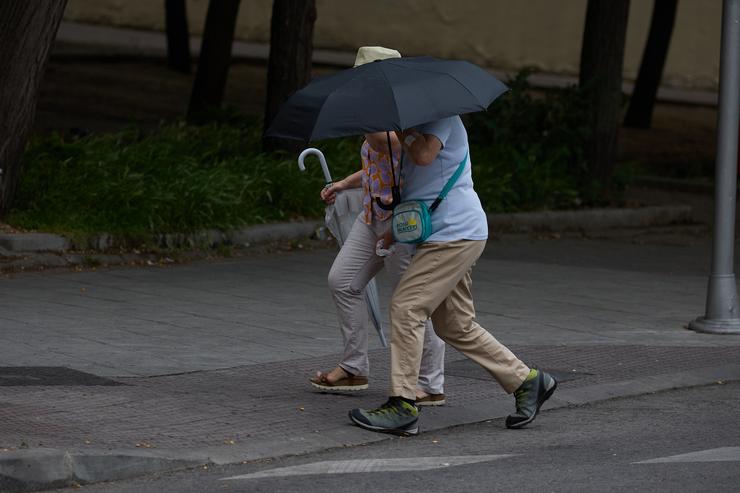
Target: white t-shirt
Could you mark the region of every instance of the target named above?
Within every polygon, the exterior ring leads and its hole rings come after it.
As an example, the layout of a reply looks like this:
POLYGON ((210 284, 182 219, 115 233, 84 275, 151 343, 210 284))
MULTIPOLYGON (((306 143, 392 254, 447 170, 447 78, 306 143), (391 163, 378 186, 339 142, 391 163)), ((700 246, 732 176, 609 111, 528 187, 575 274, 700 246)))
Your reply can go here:
POLYGON ((417 166, 407 153, 404 158, 403 167, 404 185, 401 191, 403 200, 424 200, 428 206, 435 200, 466 155, 468 156, 465 168, 446 197, 432 214, 433 233, 427 241, 434 242, 443 242, 461 240, 484 240, 488 238, 487 219, 477 195, 473 188, 467 133, 459 116, 454 116, 415 127, 420 133, 434 135, 441 141, 442 147, 436 159, 428 166, 417 166))

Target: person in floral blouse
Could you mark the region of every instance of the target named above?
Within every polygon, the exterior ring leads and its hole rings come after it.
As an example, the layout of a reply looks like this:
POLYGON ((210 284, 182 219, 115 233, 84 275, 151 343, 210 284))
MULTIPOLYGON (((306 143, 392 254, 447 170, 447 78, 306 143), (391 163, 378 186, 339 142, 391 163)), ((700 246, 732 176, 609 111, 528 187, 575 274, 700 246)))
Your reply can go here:
MULTIPOLYGON (((313 386, 323 391, 351 391, 367 389, 370 371, 367 348, 370 328, 363 290, 372 278, 385 267, 394 289, 415 252, 415 245, 405 244, 384 245, 382 239, 389 229, 392 212, 392 187, 395 180, 400 180, 400 144, 395 133, 380 132, 366 135, 361 148, 362 169, 322 189, 320 196, 328 205, 334 202, 337 192, 363 186, 363 212, 359 215, 334 262, 328 276, 328 282, 337 311, 345 349, 337 367, 327 372, 318 372, 310 381, 313 386), (389 140, 393 150, 392 167, 389 152, 389 140)), ((417 387, 417 405, 441 405, 445 403, 444 389, 444 342, 435 335, 431 322, 427 320, 421 366, 417 387)), ((356 66, 367 61, 400 56, 397 51, 379 47, 362 47, 358 52, 356 66)))

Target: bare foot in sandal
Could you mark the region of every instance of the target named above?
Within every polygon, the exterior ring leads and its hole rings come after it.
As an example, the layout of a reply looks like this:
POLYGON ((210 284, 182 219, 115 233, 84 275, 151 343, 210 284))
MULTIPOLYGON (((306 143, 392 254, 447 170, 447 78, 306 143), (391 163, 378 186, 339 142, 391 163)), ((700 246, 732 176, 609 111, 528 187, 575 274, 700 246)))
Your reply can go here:
POLYGON ((331 371, 327 373, 318 371, 314 377, 310 379, 311 384, 315 387, 324 391, 353 391, 368 389, 368 381, 367 377, 361 376, 356 376, 339 367, 337 367, 331 371))
POLYGON ((445 394, 430 394, 423 391, 417 388, 416 391, 416 406, 438 406, 445 405, 446 401, 445 394))

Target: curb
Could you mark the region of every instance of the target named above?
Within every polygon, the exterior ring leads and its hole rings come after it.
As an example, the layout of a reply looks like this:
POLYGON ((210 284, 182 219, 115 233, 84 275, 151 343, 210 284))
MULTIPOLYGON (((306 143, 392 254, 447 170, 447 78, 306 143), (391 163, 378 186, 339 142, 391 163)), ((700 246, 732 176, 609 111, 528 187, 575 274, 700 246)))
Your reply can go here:
MULTIPOLYGON (((153 242, 163 248, 176 249, 174 248, 201 247, 211 248, 223 245, 233 245, 247 247, 255 244, 309 237, 315 234, 318 228, 324 225, 318 221, 304 221, 300 222, 275 223, 252 226, 240 230, 228 231, 208 230, 191 234, 164 234, 153 237, 153 242)), ((65 253, 69 250, 83 251, 88 250, 103 251, 119 247, 134 247, 128 239, 105 233, 91 236, 83 240, 72 240, 60 235, 45 233, 2 233, 0 237, 0 247, 8 252, 25 253, 39 253, 44 252, 65 253)))
POLYGON ((688 193, 708 195, 713 195, 715 190, 714 183, 707 183, 694 180, 687 180, 648 176, 637 176, 634 181, 634 185, 688 193))
MULTIPOLYGON (((135 251, 139 245, 125 238, 107 234, 100 234, 81 240, 71 240, 59 235, 43 233, 0 234, 0 271, 9 272, 49 268, 87 267, 144 264, 151 265, 176 262, 167 257, 167 250, 180 250, 178 256, 185 260, 194 260, 205 256, 201 251, 223 247, 248 248, 273 242, 294 241, 311 238, 326 239, 328 234, 320 221, 295 222, 262 224, 231 231, 208 230, 192 234, 168 234, 155 236, 152 241, 164 251, 157 253, 140 253, 135 251), (134 253, 108 253, 115 248, 134 253)), ((501 233, 557 232, 574 231, 580 232, 664 226, 691 222, 692 207, 683 205, 619 209, 593 209, 570 211, 546 211, 487 215, 489 229, 492 234, 501 233)))
POLYGON ((200 465, 197 461, 162 456, 154 452, 122 450, 73 452, 54 449, 41 448, 7 453, 0 456, 0 491, 11 493, 18 493, 70 486, 79 486, 80 484, 127 479, 157 472, 173 470, 200 465))
MULTIPOLYGON (((692 210, 690 206, 677 205, 622 209, 594 209, 571 211, 546 211, 487 215, 489 228, 496 231, 523 232, 543 230, 551 231, 598 230, 617 228, 636 228, 667 225, 690 222, 692 210)), ((319 221, 294 222, 263 224, 232 231, 209 230, 192 234, 168 234, 156 236, 153 241, 163 248, 186 248, 201 247, 212 248, 223 245, 246 247, 273 241, 295 240, 320 235, 323 224, 319 221)), ((0 234, 0 249, 16 253, 65 253, 69 250, 92 250, 100 252, 113 248, 130 246, 128 240, 108 234, 100 234, 81 241, 69 240, 62 236, 48 233, 32 233, 10 234, 0 234)))
POLYGON ((13 252, 44 251, 54 251, 61 252, 70 248, 70 242, 62 236, 48 233, 21 233, 17 234, 0 234, 0 246, 6 250, 13 252))
POLYGON ((94 235, 82 241, 69 240, 59 235, 44 233, 0 234, 0 271, 12 272, 33 269, 145 264, 150 265, 173 263, 173 259, 168 258, 166 250, 181 249, 177 257, 186 260, 194 260, 208 256, 196 250, 213 249, 222 246, 235 246, 241 248, 284 241, 293 241, 313 237, 326 238, 322 222, 314 221, 265 224, 229 232, 211 230, 189 235, 180 234, 158 235, 153 241, 165 251, 158 254, 152 253, 105 253, 114 248, 136 252, 137 245, 132 245, 130 241, 108 234, 94 235), (15 239, 20 236, 24 237, 20 240, 15 239))
POLYGON ((617 228, 636 228, 686 223, 691 222, 692 207, 683 205, 675 206, 654 206, 641 208, 619 209, 593 209, 574 211, 550 211, 504 214, 488 214, 488 226, 493 230, 511 232, 525 232, 542 230, 553 231, 579 231, 590 230, 594 231, 617 228))
MULTIPOLYGON (((112 481, 209 464, 223 465, 291 455, 313 453, 331 448, 363 445, 389 439, 386 435, 369 433, 347 423, 326 433, 318 434, 309 432, 280 441, 260 440, 245 445, 212 447, 192 450, 151 450, 71 451, 51 449, 36 449, 0 454, 0 490, 9 493, 19 493, 105 481, 112 481)), ((740 381, 740 365, 724 365, 675 373, 669 376, 659 375, 576 388, 559 390, 544 411, 586 405, 617 398, 633 397, 678 389, 740 381)), ((424 409, 424 433, 503 418, 511 411, 511 402, 498 399, 445 410, 424 409)))

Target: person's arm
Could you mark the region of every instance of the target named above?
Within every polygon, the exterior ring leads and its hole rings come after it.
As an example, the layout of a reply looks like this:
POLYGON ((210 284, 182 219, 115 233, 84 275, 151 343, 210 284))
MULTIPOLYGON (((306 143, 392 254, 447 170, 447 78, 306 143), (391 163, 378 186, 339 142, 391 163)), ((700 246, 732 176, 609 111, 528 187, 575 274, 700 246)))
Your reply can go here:
POLYGON ((337 182, 335 182, 323 188, 320 193, 321 198, 328 204, 334 203, 337 193, 347 189, 360 187, 362 183, 362 178, 363 170, 358 170, 358 171, 337 182))
MULTIPOLYGON (((375 132, 377 133, 365 134, 365 137, 370 147, 376 152, 386 155, 388 154, 388 138, 386 132, 375 132)), ((390 132, 391 146, 394 152, 399 152, 401 147, 399 140, 395 132, 390 132)))
POLYGON ((437 157, 442 148, 442 143, 436 135, 428 134, 423 134, 412 128, 402 132, 398 137, 401 142, 406 153, 409 154, 415 163, 420 166, 429 166, 437 157))

